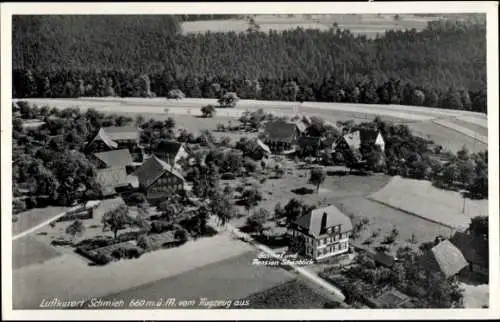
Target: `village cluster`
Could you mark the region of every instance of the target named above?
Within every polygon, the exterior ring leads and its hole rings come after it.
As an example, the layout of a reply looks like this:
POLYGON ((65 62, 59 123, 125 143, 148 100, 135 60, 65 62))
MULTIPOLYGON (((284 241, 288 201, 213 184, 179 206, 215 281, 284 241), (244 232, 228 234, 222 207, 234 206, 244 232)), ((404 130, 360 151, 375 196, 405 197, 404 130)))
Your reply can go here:
MULTIPOLYGON (((146 141, 141 125, 101 126, 84 145, 82 152, 96 170, 95 179, 99 188, 97 200, 82 200, 84 204, 75 206, 50 225, 54 230, 61 226, 60 222, 73 222, 63 229, 68 237, 51 238, 52 245, 69 246, 95 264, 104 265, 115 260, 139 258, 143 253, 159 249, 179 246, 190 240, 215 234, 234 218, 243 218, 241 230, 245 230, 260 243, 270 245, 279 242, 283 253, 267 258, 259 258, 248 264, 285 267, 312 266, 316 263, 327 263, 329 268, 319 275, 346 293, 350 302, 371 306, 424 307, 430 303, 418 303, 419 286, 413 285, 420 279, 430 279, 412 272, 410 266, 422 265, 436 279, 443 278, 450 283, 449 297, 443 306, 453 302, 456 277, 461 271, 474 272, 484 280, 488 277, 487 261, 469 247, 473 244, 484 244, 484 239, 468 231, 444 237, 440 236, 416 253, 409 249, 396 255, 387 253, 387 247, 375 251, 357 241, 359 233, 369 224, 367 219, 355 219, 332 204, 309 205, 292 198, 284 207, 277 204, 273 215, 265 209, 253 209, 262 201, 271 200, 249 181, 284 180, 295 168, 306 172, 314 189, 303 188, 298 194, 317 194, 327 175, 325 169, 339 164, 344 166, 343 177, 354 171, 366 175, 375 171, 385 161, 386 139, 378 129, 357 126, 352 122, 340 122, 336 126, 319 118, 306 116, 277 117, 258 110, 243 113, 237 125, 217 125, 217 132, 203 131, 198 139, 181 129, 179 136, 161 140, 152 145, 146 141), (224 141, 232 134, 241 139, 234 144, 224 141), (383 305, 384 298, 393 296, 398 301, 383 305), (232 203, 243 206, 248 211, 242 214, 232 203), (230 134, 217 141, 213 134, 230 134), (84 233, 87 238, 74 239, 84 233)), ((388 238, 392 244, 399 234, 395 227, 388 238)))

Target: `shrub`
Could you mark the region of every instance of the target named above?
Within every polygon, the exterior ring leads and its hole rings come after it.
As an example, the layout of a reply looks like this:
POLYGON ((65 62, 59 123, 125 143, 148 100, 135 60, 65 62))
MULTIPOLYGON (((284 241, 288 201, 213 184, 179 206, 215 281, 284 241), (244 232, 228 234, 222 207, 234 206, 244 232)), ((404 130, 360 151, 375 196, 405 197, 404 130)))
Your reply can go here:
POLYGON ((384 245, 380 245, 380 246, 375 247, 375 250, 378 252, 387 252, 389 251, 389 247, 388 247, 384 245))
POLYGON ((122 247, 117 247, 111 252, 111 256, 116 259, 120 259, 128 257, 127 256, 127 249, 126 249, 122 247))
POLYGON ((93 257, 94 264, 95 263, 99 265, 105 265, 112 261, 113 261, 113 257, 109 254, 100 253, 93 257))
POLYGON ((257 163, 253 160, 248 158, 245 158, 244 163, 244 165, 243 165, 246 170, 251 173, 256 171, 257 167, 257 163))
POLYGON ((166 231, 172 230, 174 227, 170 222, 158 220, 159 221, 153 221, 151 224, 151 230, 149 230, 153 233, 162 233, 166 231))
POLYGON ((234 173, 230 172, 226 172, 221 175, 221 179, 224 180, 232 180, 236 179, 236 175, 234 173))
POLYGON ((125 250, 126 258, 130 259, 134 258, 138 258, 144 253, 138 248, 134 247, 132 248, 128 248, 125 250))
POLYGON ((126 197, 126 202, 132 204, 140 204, 146 202, 147 200, 144 194, 137 192, 135 192, 126 197))
POLYGON ((16 214, 25 211, 27 208, 26 204, 24 201, 20 200, 16 199, 18 200, 13 200, 12 210, 14 214, 16 214))
POLYGON ((121 234, 117 236, 117 238, 115 242, 126 242, 132 240, 136 240, 139 232, 135 231, 129 231, 131 232, 126 232, 121 234))
POLYGON ((187 231, 183 228, 179 228, 175 231, 175 235, 174 235, 177 240, 178 238, 180 242, 186 242, 188 238, 188 236, 187 231))
POLYGON ((147 251, 152 250, 152 243, 150 237, 146 235, 142 235, 137 238, 137 245, 143 249, 147 251))

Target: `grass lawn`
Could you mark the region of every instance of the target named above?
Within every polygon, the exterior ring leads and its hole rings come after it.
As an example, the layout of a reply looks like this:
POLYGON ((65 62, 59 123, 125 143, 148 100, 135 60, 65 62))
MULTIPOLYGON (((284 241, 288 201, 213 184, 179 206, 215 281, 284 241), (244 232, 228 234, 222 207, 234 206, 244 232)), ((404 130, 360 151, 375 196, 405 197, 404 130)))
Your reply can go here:
POLYGON ((444 190, 433 187, 430 181, 409 179, 398 177, 394 177, 389 184, 382 189, 371 196, 375 200, 391 206, 417 215, 428 219, 454 227, 467 227, 469 222, 470 218, 477 216, 488 216, 488 200, 474 200, 466 199, 465 213, 462 213, 464 203, 463 198, 459 192, 449 191, 444 190))
POLYGON ((258 252, 253 250, 237 256, 185 272, 181 274, 111 295, 106 297, 110 299, 123 299, 127 304, 130 299, 139 298, 153 301, 175 297, 177 301, 188 300, 195 300, 196 304, 192 308, 204 308, 198 305, 201 298, 206 298, 210 300, 231 300, 244 299, 251 294, 259 292, 293 279, 294 275, 282 269, 260 265, 252 265, 253 258, 257 258, 258 252))
POLYGON ((450 229, 443 226, 429 222, 425 220, 394 209, 362 197, 356 197, 334 201, 334 205, 346 214, 354 216, 354 225, 363 218, 367 218, 369 222, 361 232, 359 237, 353 240, 356 245, 371 248, 381 245, 386 235, 395 227, 398 229, 399 233, 395 243, 390 247, 390 252, 394 255, 399 247, 408 246, 415 249, 422 243, 428 241, 433 241, 437 235, 442 235, 449 238, 450 233, 450 229), (374 241, 369 245, 362 245, 363 242, 370 238, 374 241), (413 233, 415 236, 415 244, 410 242, 413 233), (375 237, 372 237, 373 232, 379 235, 375 237))
POLYGON ((61 254, 57 249, 51 246, 44 243, 40 242, 33 238, 29 236, 25 236, 16 240, 12 242, 12 268, 17 269, 22 267, 44 262, 54 258, 60 256, 61 254))
POLYGON ((33 227, 69 209, 70 208, 64 207, 51 207, 40 208, 36 208, 20 213, 16 215, 17 221, 12 223, 12 234, 16 235, 33 227))

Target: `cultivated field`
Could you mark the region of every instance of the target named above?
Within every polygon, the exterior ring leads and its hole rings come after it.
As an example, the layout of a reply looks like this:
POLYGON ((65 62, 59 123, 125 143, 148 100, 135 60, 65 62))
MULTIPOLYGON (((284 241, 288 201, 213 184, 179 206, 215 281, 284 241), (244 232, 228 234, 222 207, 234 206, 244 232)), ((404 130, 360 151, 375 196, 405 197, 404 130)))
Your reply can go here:
MULTIPOLYGON (((400 15, 397 21, 393 14, 365 15, 325 14, 313 14, 311 15, 256 15, 252 16, 256 24, 260 25, 260 31, 267 32, 271 30, 279 32, 298 28, 309 29, 327 30, 336 22, 340 28, 348 29, 354 34, 366 35, 368 37, 375 37, 384 34, 386 30, 402 30, 414 28, 420 30, 426 27, 428 20, 434 20, 429 17, 418 17, 411 15, 400 15)), ((245 32, 250 26, 248 20, 242 19, 232 19, 229 20, 192 21, 182 23, 182 30, 184 34, 194 33, 217 32, 245 32)))
POLYGON ((417 135, 432 139, 437 143, 453 151, 458 151, 464 144, 470 150, 475 152, 487 149, 485 141, 487 134, 486 115, 479 113, 410 106, 331 103, 306 102, 302 104, 295 102, 240 100, 234 109, 218 109, 216 117, 212 120, 195 117, 201 115, 200 106, 217 103, 215 99, 198 99, 168 100, 164 98, 145 99, 141 98, 81 98, 79 99, 27 99, 27 101, 40 106, 47 106, 59 108, 77 107, 83 110, 91 108, 104 112, 125 114, 130 116, 140 114, 146 117, 163 118, 167 115, 179 120, 179 124, 186 122, 188 127, 194 128, 201 127, 214 128, 219 121, 224 122, 237 118, 246 110, 253 111, 262 108, 267 112, 280 116, 293 116, 299 114, 321 117, 325 120, 334 123, 339 120, 369 121, 378 116, 384 120, 389 121, 408 124, 417 135), (455 124, 454 129, 434 123, 437 118, 455 124), (481 130, 475 131, 478 126, 481 130))
POLYGON ((467 227, 471 218, 477 216, 488 216, 488 200, 474 200, 466 199, 465 206, 465 213, 462 212, 464 203, 462 195, 458 192, 444 190, 436 188, 428 181, 408 179, 399 177, 394 177, 385 187, 371 196, 370 198, 374 200, 398 209, 411 213, 429 220, 444 224, 454 228, 467 227))
POLYGON ((311 286, 298 279, 293 280, 268 289, 264 291, 253 294, 246 298, 249 300, 251 309, 322 309, 328 298, 322 295, 318 290, 311 288, 311 286))

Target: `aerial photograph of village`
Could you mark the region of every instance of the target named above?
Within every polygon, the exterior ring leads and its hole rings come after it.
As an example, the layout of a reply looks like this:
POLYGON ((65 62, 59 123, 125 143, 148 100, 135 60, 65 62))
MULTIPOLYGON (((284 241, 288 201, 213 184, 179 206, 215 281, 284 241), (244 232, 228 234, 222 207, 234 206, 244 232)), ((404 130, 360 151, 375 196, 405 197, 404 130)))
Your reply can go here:
POLYGON ((490 308, 488 226, 488 141, 486 57, 486 14, 319 14, 12 15, 12 310, 231 309, 404 309, 465 308, 486 309, 490 308))

